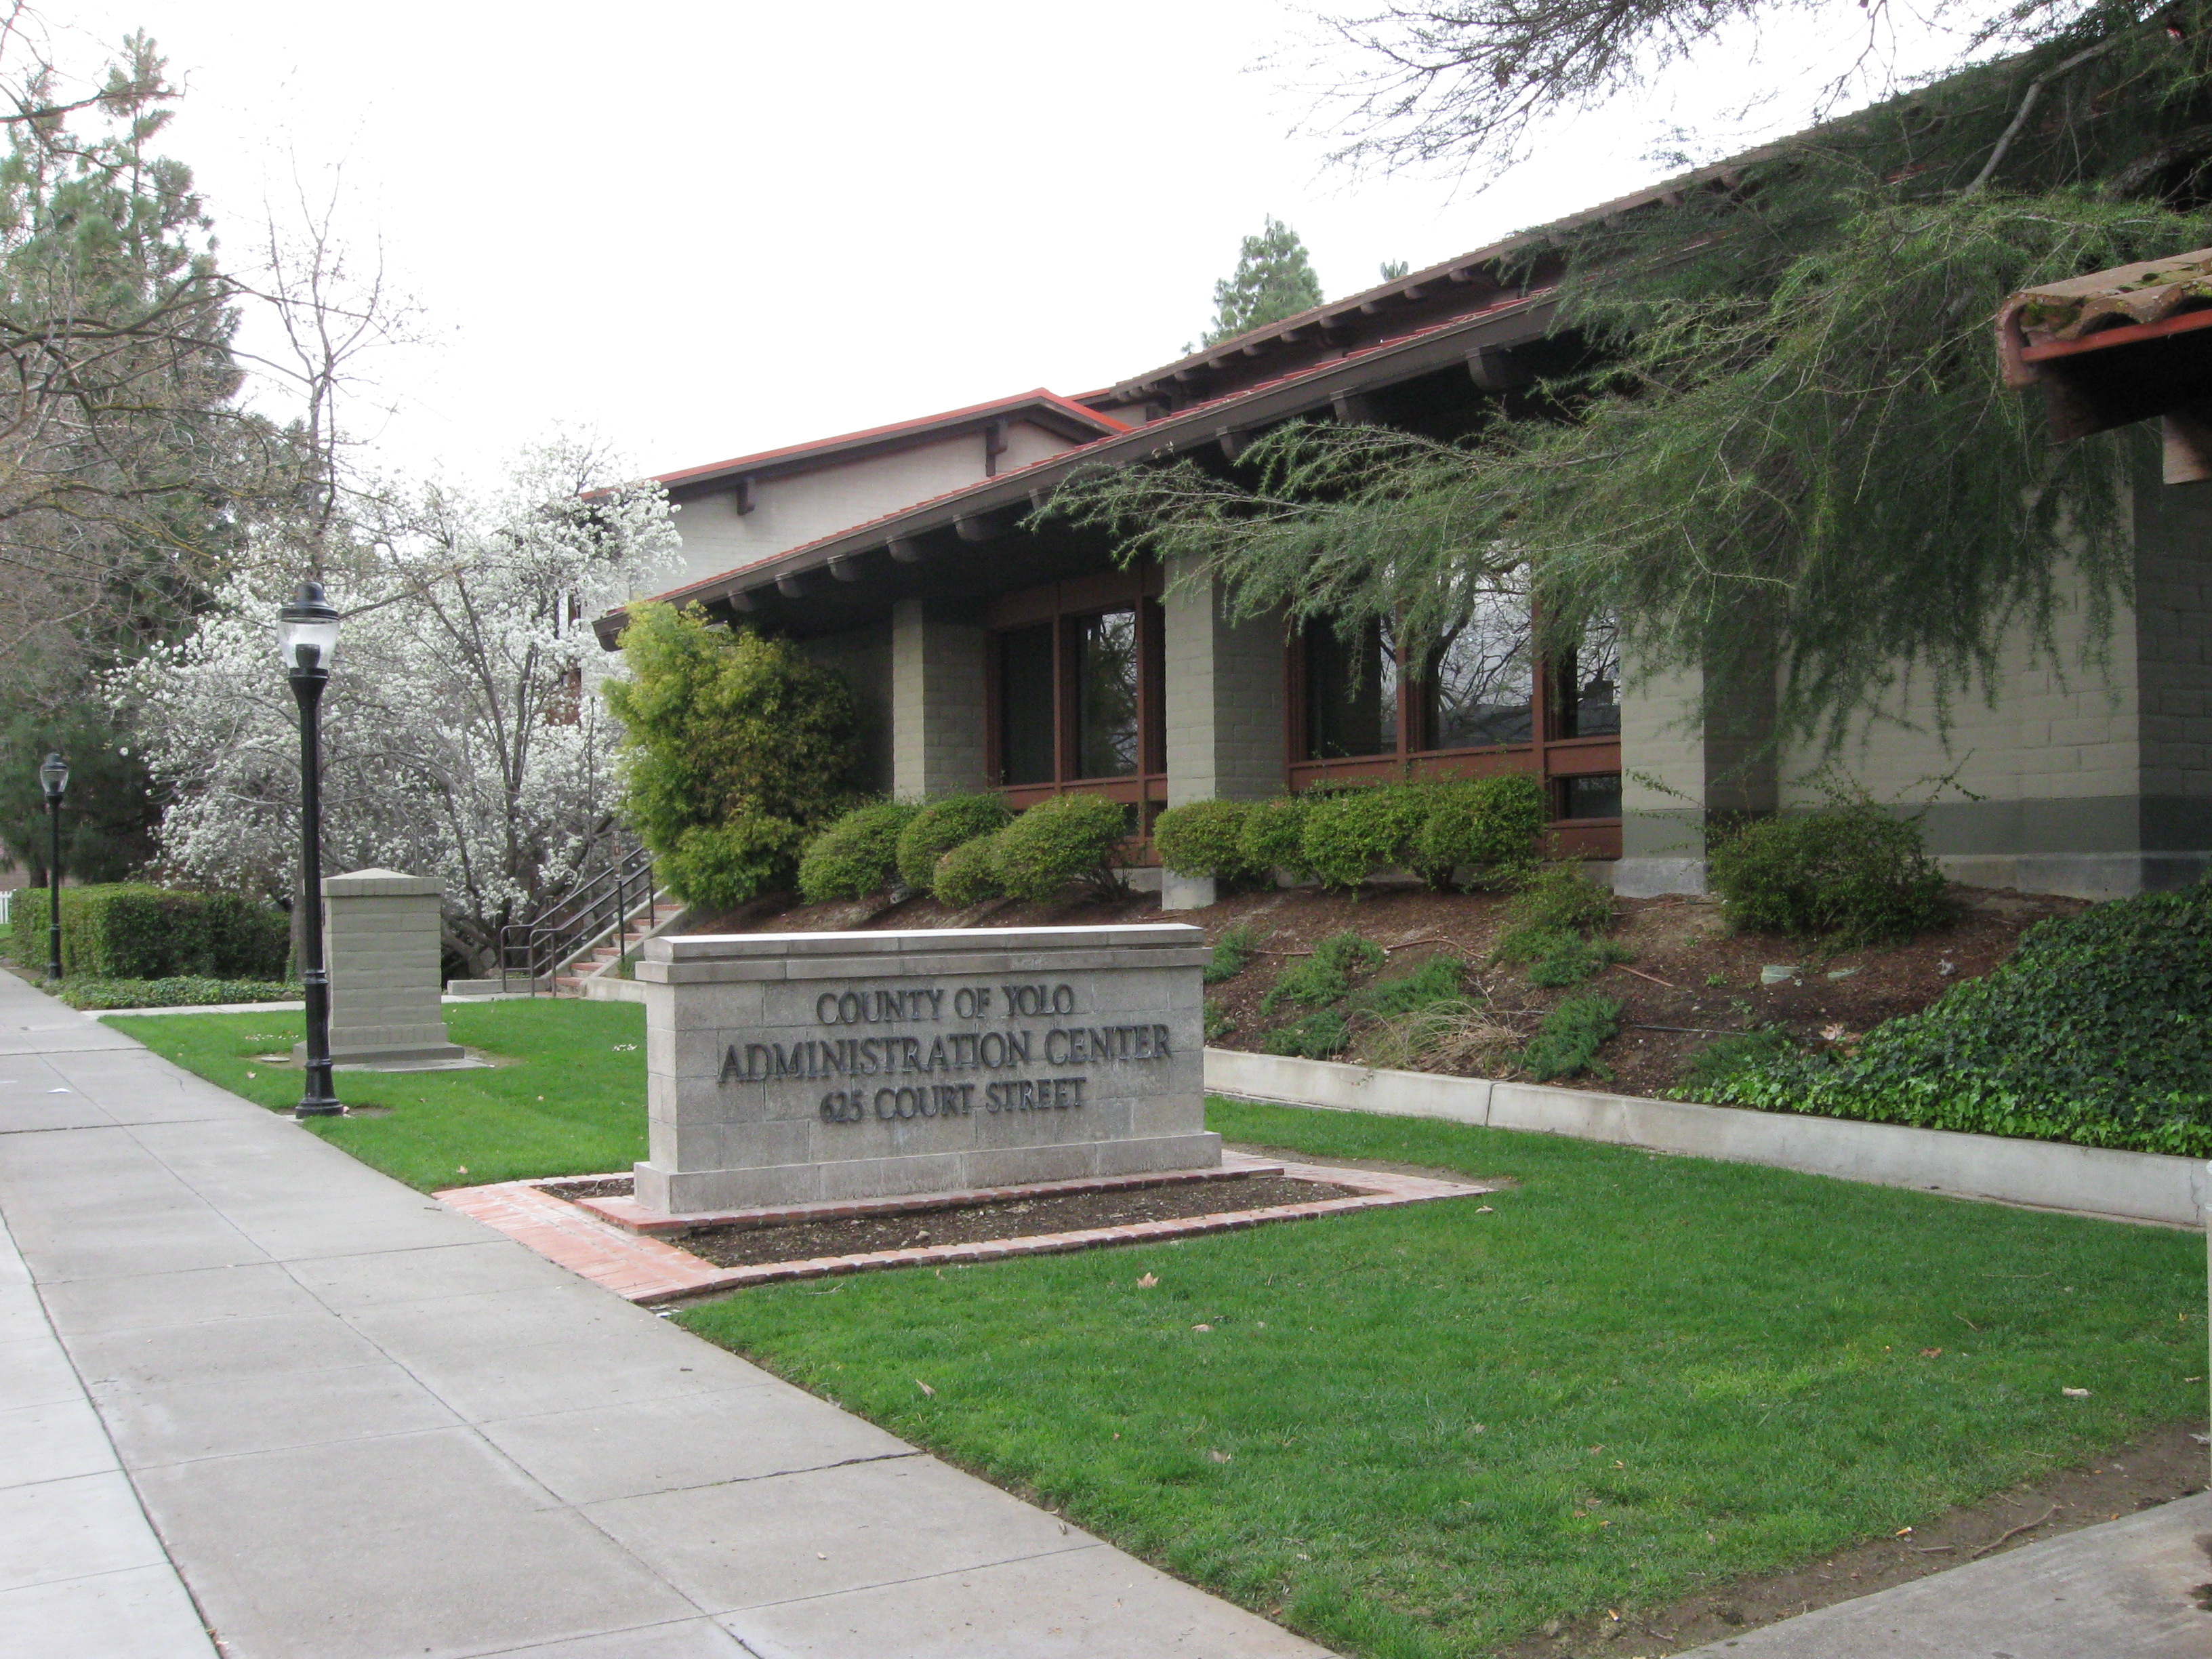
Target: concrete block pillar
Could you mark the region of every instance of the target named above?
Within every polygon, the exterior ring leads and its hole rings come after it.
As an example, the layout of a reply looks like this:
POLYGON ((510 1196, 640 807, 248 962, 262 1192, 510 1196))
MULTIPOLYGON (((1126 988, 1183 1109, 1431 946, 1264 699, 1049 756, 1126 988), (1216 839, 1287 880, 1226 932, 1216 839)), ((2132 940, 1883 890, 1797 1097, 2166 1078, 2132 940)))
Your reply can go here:
POLYGON ((1622 712, 1623 854, 1613 872, 1613 890, 1629 897, 1704 891, 1706 886, 1706 833, 1711 824, 1776 811, 1778 803, 1778 763, 1771 739, 1775 716, 1773 687, 1735 696, 1698 714, 1703 677, 1691 671, 1644 678, 1624 691, 1622 712))
MULTIPOLYGON (((1172 568, 1163 600, 1169 805, 1211 799, 1256 799, 1279 793, 1285 787, 1285 623, 1277 615, 1231 622, 1218 586, 1209 579, 1172 568)), ((1212 883, 1164 873, 1163 908, 1198 908, 1213 902, 1212 883)))
POLYGON ((894 604, 891 634, 891 782, 894 793, 903 798, 977 791, 988 786, 985 638, 983 628, 946 607, 919 599, 894 604))
POLYGON ((409 1065, 463 1060, 465 1051, 448 1040, 441 1012, 441 884, 435 880, 374 868, 325 878, 325 957, 331 987, 331 1056, 336 1064, 409 1065))

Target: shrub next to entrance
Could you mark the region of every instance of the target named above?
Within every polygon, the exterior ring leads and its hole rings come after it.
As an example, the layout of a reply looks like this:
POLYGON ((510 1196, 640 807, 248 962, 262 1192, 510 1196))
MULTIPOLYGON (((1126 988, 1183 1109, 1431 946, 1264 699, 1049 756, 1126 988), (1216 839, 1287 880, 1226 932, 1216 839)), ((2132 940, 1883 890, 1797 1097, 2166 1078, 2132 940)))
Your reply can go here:
MULTIPOLYGON (((155 980, 186 976, 265 981, 282 980, 289 954, 289 921, 284 913, 234 895, 179 891, 143 884, 112 884, 64 890, 62 905, 63 955, 69 975, 106 979, 155 980)), ((21 966, 41 969, 46 963, 48 945, 47 894, 40 888, 18 893, 12 913, 11 954, 21 966)))
POLYGON ((1121 803, 1090 794, 1064 794, 1030 807, 994 838, 995 867, 1005 893, 1015 898, 1038 902, 1048 901, 1070 883, 1079 882, 1103 896, 1120 890, 1114 866, 1117 850, 1128 834, 1127 812, 1121 803))
POLYGON ((900 878, 912 890, 932 892, 939 860, 952 848, 1005 827, 1012 817, 1003 800, 994 793, 946 796, 923 805, 902 831, 896 842, 896 867, 900 878))
POLYGON ((663 880, 685 902, 706 908, 726 908, 792 881, 806 837, 849 807, 856 727, 852 694, 842 677, 811 661, 788 641, 708 625, 702 611, 641 603, 622 634, 622 649, 633 678, 605 686, 608 705, 623 726, 624 815, 656 854, 663 880))
POLYGON ((1946 879, 1925 853, 1918 822, 1893 816, 1869 798, 1844 798, 1820 811, 1753 821, 1718 840, 1709 851, 1710 879, 1726 901, 1731 925, 1743 931, 1832 937, 1844 944, 1875 944, 1910 937, 1944 921, 1948 912, 1946 879))
POLYGON ((2212 890, 2203 886, 2113 902, 2032 927, 2013 956, 1981 979, 1957 986, 1929 1009, 1881 1024, 1855 1045, 1801 1054, 1779 1047, 1746 1056, 1700 1098, 1729 1104, 2201 1158, 2212 1157, 2212 1030, 2203 1013, 2212 1004, 2212 890))
POLYGON ((844 815, 805 844, 799 866, 799 880, 801 896, 810 903, 862 897, 886 887, 896 871, 897 842, 902 833, 921 810, 916 804, 888 800, 868 804, 844 815))
POLYGON ((1153 841, 1164 866, 1177 875, 1234 882, 1254 873, 1243 854, 1242 840, 1249 810, 1243 803, 1212 799, 1171 808, 1160 814, 1153 824, 1153 841))

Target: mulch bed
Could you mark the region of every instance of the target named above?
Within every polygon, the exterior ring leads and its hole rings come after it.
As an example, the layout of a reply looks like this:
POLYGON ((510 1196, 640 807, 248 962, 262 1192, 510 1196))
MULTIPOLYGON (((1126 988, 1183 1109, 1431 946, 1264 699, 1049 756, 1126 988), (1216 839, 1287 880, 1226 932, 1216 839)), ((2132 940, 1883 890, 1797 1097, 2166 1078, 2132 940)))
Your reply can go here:
MULTIPOLYGON (((1103 1191, 1048 1194, 1020 1200, 864 1217, 694 1230, 682 1236, 681 1248, 720 1267, 733 1267, 940 1245, 1018 1239, 1138 1223, 1256 1210, 1346 1197, 1350 1188, 1274 1176, 1255 1175, 1226 1181, 1189 1182, 1103 1191)), ((599 1182, 543 1182, 543 1189, 568 1199, 630 1195, 632 1182, 618 1177, 599 1182)))

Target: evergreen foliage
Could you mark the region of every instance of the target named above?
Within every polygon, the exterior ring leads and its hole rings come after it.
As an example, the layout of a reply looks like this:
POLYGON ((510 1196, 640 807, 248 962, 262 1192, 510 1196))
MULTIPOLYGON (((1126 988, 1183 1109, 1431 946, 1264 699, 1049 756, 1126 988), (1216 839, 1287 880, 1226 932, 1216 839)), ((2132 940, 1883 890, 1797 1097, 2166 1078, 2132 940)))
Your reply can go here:
POLYGON ((1024 809, 995 839, 995 866, 1003 890, 1014 898, 1041 903, 1049 901, 1071 884, 1080 884, 1093 895, 1109 896, 1120 893, 1121 884, 1114 867, 1116 856, 1128 833, 1127 810, 1121 803, 1088 793, 1066 793, 1024 809))
POLYGON ((1529 774, 1510 774, 1433 786, 1431 806, 1411 844, 1408 864, 1433 889, 1441 890, 1460 878, 1470 885, 1504 883, 1525 874, 1534 863, 1537 840, 1546 823, 1547 811, 1541 785, 1529 774))
POLYGON ((945 796, 925 804, 901 833, 896 849, 899 877, 911 890, 933 892, 939 860, 955 847, 1005 827, 1012 816, 997 793, 981 793, 945 796))
POLYGON ((751 632, 709 628, 701 612, 645 603, 633 607, 620 644, 632 678, 605 684, 607 703, 623 726, 624 815, 655 854, 663 880, 685 902, 708 909, 726 908, 792 882, 808 835, 849 806, 855 725, 852 693, 841 676, 810 661, 789 643, 751 632))
POLYGON ((1304 873, 1302 843, 1304 826, 1312 800, 1305 795, 1277 797, 1252 804, 1246 811, 1239 840, 1239 853, 1244 862, 1255 872, 1279 871, 1294 877, 1304 873))
POLYGON ((1554 648, 1601 614, 1616 618, 1638 674, 1698 670, 1708 703, 1751 686, 1778 685, 1778 735, 1836 744, 1869 708, 1913 697, 1943 726, 1960 698, 1993 694, 2006 639, 2023 638, 2034 661, 2071 666, 2056 623, 2077 605, 2092 664, 2129 585, 2129 471, 2143 456, 2137 434, 2049 445, 2039 404, 2002 386, 1989 324, 2015 289, 2204 245, 2212 143, 2212 5, 2192 0, 2150 26, 2123 12, 2083 12, 2014 58, 1975 69, 1687 181, 1677 198, 1524 244, 1522 274, 1564 260, 1558 327, 1582 356, 1457 434, 1299 423, 1266 435, 1224 472, 1194 460, 1085 475, 1061 489, 1049 512, 1120 533, 1127 555, 1176 562, 1222 580, 1242 615, 1284 607, 1296 618, 1393 619, 1417 651, 1465 617, 1477 589, 1526 581, 1554 648))
POLYGON ((1235 271, 1215 284, 1215 318, 1202 339, 1207 346, 1270 323, 1278 322, 1323 303, 1323 294, 1303 242, 1294 230, 1268 215, 1261 234, 1244 237, 1235 271))
MULTIPOLYGON (((276 981, 285 975, 290 947, 289 919, 283 911, 234 895, 190 892, 139 884, 110 884, 64 888, 61 897, 62 947, 65 975, 105 980, 155 980, 191 975, 231 980, 276 981)), ((33 887, 18 892, 11 910, 10 950, 15 962, 27 969, 42 969, 48 960, 49 921, 46 890, 33 887)))
POLYGON ((70 768, 60 824, 62 870, 70 879, 88 883, 117 882, 136 873, 153 858, 160 806, 143 758, 113 726, 101 705, 82 701, 46 712, 25 708, 0 726, 0 847, 29 873, 32 885, 44 885, 50 855, 51 827, 36 769, 49 752, 61 752, 70 768))
POLYGON ((1250 922, 1240 922, 1223 930, 1213 942, 1211 959, 1203 972, 1204 982, 1209 985, 1223 982, 1241 975, 1258 950, 1266 933, 1250 922))
POLYGON ((1300 863, 1326 888, 1352 890, 1376 869, 1402 867, 1412 862, 1413 841, 1428 815, 1431 802, 1427 790, 1414 785, 1386 785, 1333 792, 1317 796, 1305 816, 1300 838, 1300 863))
POLYGON ((848 812, 805 844, 798 876, 800 895, 810 904, 840 899, 857 899, 884 889, 896 872, 897 839, 921 810, 917 805, 893 800, 872 802, 848 812))
POLYGON ((2212 1156, 2212 1030, 2203 1013, 2212 1004, 2212 889, 2203 886, 2102 903, 2075 917, 2050 919, 2030 929, 2014 954, 1983 978, 1956 986, 1927 1010, 1884 1023, 1856 1043, 1800 1053, 1781 1044, 1725 1057, 1717 1086, 1676 1092, 1725 1104, 2202 1158, 2212 1156))
POLYGON ((1261 1014, 1270 1015, 1284 1002, 1316 1006, 1332 1003, 1348 992, 1352 974, 1378 967, 1385 961, 1384 951, 1349 928, 1322 939, 1310 955, 1290 964, 1261 1001, 1261 1014))
POLYGON ((930 890, 939 902, 956 909, 966 909, 1002 895, 1006 890, 1000 875, 999 848, 1003 829, 966 839, 951 847, 939 858, 933 870, 930 890))
POLYGON ((1519 1064, 1540 1084, 1589 1071, 1609 1080, 1613 1073, 1595 1059, 1599 1048, 1618 1033, 1622 1005, 1617 1000, 1592 994, 1564 1000, 1553 1007, 1521 1054, 1519 1064))
POLYGON ((1948 880, 1925 852, 1918 819, 1892 815, 1867 796, 1839 796, 1825 810, 1753 820, 1708 840, 1710 879, 1726 903, 1730 924, 1742 931, 1826 937, 1844 945, 1878 944, 1911 937, 1942 922, 1950 914, 1948 880))
POLYGON ((1210 799, 1172 807, 1159 814, 1153 823, 1153 840, 1163 866, 1173 873, 1235 883, 1255 873, 1244 859, 1241 843, 1248 808, 1241 802, 1210 799))

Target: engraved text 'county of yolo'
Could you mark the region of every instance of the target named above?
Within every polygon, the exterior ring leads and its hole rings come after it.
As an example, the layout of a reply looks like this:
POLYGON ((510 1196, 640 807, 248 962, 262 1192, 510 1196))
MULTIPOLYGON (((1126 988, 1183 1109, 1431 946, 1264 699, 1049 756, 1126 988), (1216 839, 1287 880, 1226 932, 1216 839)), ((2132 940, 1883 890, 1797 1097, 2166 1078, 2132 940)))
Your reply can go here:
POLYGON ((1078 998, 1072 984, 1003 984, 822 991, 812 1008, 816 1025, 836 1034, 787 1042, 734 1042, 728 1045, 718 1075, 719 1084, 831 1080, 843 1085, 821 1095, 818 1115, 825 1122, 967 1116, 979 1107, 990 1113, 1079 1109, 1090 1076, 1072 1067, 1164 1061, 1172 1058, 1167 1025, 1057 1023, 1076 1014, 1078 998), (972 1029, 943 1030, 948 1017, 972 1029), (1001 1075, 956 1081, 962 1073, 1001 1075))

